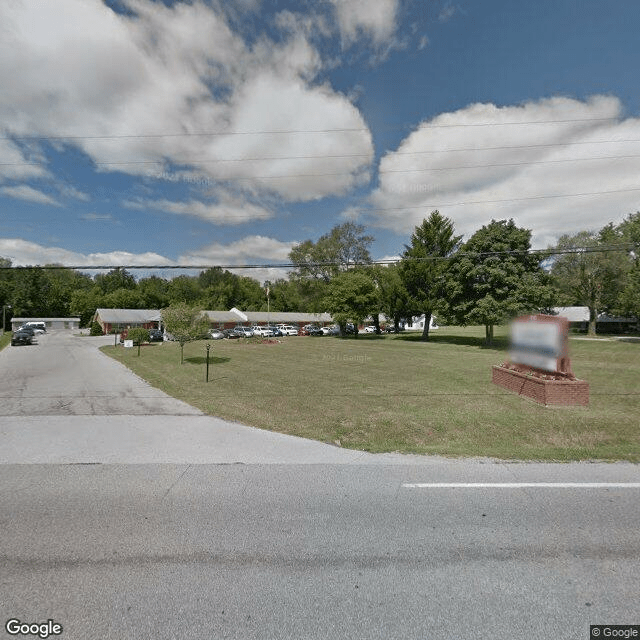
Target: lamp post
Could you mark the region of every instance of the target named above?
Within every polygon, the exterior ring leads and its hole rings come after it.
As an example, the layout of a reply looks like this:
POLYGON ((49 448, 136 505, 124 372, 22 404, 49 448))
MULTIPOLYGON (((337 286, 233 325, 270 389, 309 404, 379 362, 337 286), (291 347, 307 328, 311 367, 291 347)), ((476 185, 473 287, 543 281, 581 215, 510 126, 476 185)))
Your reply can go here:
POLYGON ((2 329, 4 334, 5 329, 5 325, 6 309, 10 309, 13 307, 10 305, 3 305, 3 314, 2 329))

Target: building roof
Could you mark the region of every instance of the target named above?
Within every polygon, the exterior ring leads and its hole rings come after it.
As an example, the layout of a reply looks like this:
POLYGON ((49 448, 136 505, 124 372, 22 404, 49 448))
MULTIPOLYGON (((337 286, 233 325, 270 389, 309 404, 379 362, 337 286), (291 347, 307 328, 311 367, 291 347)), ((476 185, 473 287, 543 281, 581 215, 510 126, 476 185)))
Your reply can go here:
POLYGON ((114 309, 98 308, 96 312, 95 316, 100 318, 103 322, 111 324, 140 323, 144 323, 160 321, 160 310, 140 309, 114 309))
MULTIPOLYGON (((556 315, 567 318, 571 322, 589 322, 589 309, 585 306, 573 306, 571 307, 554 307, 553 310, 556 315)), ((604 313, 600 313, 597 317, 597 322, 602 323, 635 322, 634 318, 626 317, 614 316, 604 313)))
POLYGON ((272 311, 268 313, 266 312, 252 312, 248 311, 243 313, 247 317, 247 321, 253 323, 295 323, 332 322, 332 317, 327 313, 311 313, 289 312, 272 311))
POLYGON ((589 322, 589 309, 585 306, 571 306, 569 307, 553 307, 554 316, 555 315, 566 318, 570 322, 589 322))
POLYGON ((45 317, 36 316, 32 317, 13 317, 11 321, 14 322, 37 322, 42 321, 46 322, 51 321, 78 321, 81 319, 78 317, 45 317))
POLYGON ((243 313, 241 316, 239 311, 231 309, 231 311, 203 311, 208 317, 210 322, 226 323, 233 322, 242 322, 247 320, 243 313))
MULTIPOLYGON (((277 323, 321 323, 332 322, 331 316, 327 313, 306 313, 273 311, 269 312, 243 312, 235 308, 228 311, 208 310, 204 312, 212 323, 277 323)), ((99 317, 104 323, 115 324, 131 324, 161 321, 161 310, 137 309, 107 309, 101 308, 96 310, 95 318, 99 317)))

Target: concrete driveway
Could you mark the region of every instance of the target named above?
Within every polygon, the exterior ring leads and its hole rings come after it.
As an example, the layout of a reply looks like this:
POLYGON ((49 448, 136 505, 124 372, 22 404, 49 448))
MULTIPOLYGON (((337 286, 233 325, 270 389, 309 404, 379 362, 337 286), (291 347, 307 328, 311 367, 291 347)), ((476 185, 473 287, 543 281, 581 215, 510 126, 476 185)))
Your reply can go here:
POLYGON ((375 457, 359 452, 344 450, 318 442, 257 429, 211 417, 153 387, 120 364, 99 351, 99 346, 113 344, 113 337, 82 337, 71 331, 54 331, 37 337, 37 345, 4 348, 0 356, 0 463, 71 463, 94 462, 127 463, 231 463, 235 462, 266 463, 351 463, 375 457))

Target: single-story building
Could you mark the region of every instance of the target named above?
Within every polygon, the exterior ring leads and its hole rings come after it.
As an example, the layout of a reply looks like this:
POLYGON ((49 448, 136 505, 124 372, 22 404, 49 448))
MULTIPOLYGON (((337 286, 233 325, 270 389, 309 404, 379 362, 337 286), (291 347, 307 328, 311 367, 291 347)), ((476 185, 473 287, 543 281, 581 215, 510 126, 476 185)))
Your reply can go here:
MULTIPOLYGON (((638 319, 613 316, 603 313, 597 315, 596 324, 596 332, 605 333, 621 333, 636 330, 639 324, 638 319)), ((553 307, 553 315, 568 318, 570 329, 582 331, 587 331, 589 322, 589 308, 585 306, 572 306, 568 307, 553 307)))
MULTIPOLYGON (((333 323, 331 316, 326 313, 270 312, 243 312, 236 308, 226 311, 209 310, 202 312, 208 317, 211 327, 223 329, 232 328, 240 324, 247 326, 273 324, 291 324, 296 325, 315 324, 322 326, 333 323)), ((101 308, 96 310, 92 320, 101 325, 104 334, 132 327, 157 328, 162 326, 161 310, 137 309, 105 309, 101 308)))
POLYGON ((134 327, 142 327, 147 329, 158 328, 160 324, 161 320, 160 310, 136 309, 110 309, 98 308, 92 319, 100 325, 104 334, 115 332, 134 327))
POLYGON ((80 321, 79 317, 56 318, 34 317, 14 317, 11 321, 12 331, 16 331, 20 326, 27 322, 32 322, 36 321, 45 323, 47 330, 75 330, 79 329, 80 321))

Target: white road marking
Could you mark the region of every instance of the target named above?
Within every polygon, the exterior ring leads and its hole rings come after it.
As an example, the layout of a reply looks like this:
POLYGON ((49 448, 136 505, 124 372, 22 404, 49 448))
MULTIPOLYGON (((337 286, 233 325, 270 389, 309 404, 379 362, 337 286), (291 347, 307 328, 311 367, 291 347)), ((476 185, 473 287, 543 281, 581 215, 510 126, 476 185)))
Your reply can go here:
POLYGON ((640 482, 522 482, 500 483, 487 483, 478 482, 474 483, 403 483, 401 487, 412 489, 461 488, 490 488, 507 489, 530 488, 583 488, 590 489, 613 488, 640 488, 640 482))

